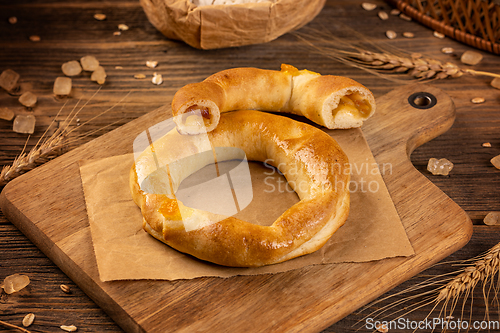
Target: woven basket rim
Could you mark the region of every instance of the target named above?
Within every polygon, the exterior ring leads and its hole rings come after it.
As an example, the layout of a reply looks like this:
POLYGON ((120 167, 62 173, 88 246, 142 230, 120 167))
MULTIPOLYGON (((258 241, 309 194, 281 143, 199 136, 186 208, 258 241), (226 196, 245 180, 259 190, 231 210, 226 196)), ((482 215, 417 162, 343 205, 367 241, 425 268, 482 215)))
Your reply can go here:
POLYGON ((406 3, 402 0, 397 0, 395 1, 391 1, 400 11, 424 25, 458 41, 481 50, 487 51, 494 54, 500 55, 500 44, 489 41, 477 36, 461 31, 458 29, 448 25, 441 21, 439 21, 419 11, 414 7, 406 3))

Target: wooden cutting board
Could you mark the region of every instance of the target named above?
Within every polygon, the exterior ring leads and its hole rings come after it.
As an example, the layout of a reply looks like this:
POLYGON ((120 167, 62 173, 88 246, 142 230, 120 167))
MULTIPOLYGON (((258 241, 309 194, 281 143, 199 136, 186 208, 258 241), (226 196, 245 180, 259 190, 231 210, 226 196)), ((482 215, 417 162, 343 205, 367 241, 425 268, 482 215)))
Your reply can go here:
POLYGON ((464 211, 411 165, 409 156, 415 148, 448 130, 454 121, 455 110, 452 100, 438 88, 416 84, 399 88, 377 99, 378 111, 363 127, 364 134, 378 164, 391 163, 393 172, 382 175, 416 254, 410 257, 402 257, 362 263, 348 263, 312 266, 275 275, 241 276, 226 279, 216 278, 203 278, 170 282, 149 280, 101 282, 98 275, 77 160, 102 158, 128 153, 134 138, 146 128, 164 119, 169 108, 157 110, 129 123, 14 180, 5 187, 0 196, 0 205, 7 218, 14 224, 73 280, 127 332, 160 332, 169 331, 192 332, 210 331, 255 332, 317 332, 329 326, 353 311, 455 251, 467 243, 472 233, 472 223, 464 211), (417 92, 417 98, 409 97, 417 92))

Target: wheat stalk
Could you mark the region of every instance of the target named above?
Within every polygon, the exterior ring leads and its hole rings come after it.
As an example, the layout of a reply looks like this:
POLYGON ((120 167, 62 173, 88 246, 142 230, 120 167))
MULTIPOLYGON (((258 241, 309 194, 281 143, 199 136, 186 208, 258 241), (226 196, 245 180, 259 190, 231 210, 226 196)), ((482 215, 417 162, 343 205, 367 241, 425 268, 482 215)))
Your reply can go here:
MULTIPOLYGON (((499 78, 500 74, 461 68, 452 62, 445 62, 417 53, 409 53, 380 43, 376 44, 353 30, 351 31, 355 38, 340 38, 333 35, 325 29, 319 30, 305 28, 292 33, 309 48, 326 57, 363 70, 388 80, 398 82, 407 82, 409 79, 398 79, 394 74, 408 74, 410 80, 431 80, 462 77, 464 74, 489 76, 499 78)), ((396 320, 412 312, 427 306, 433 306, 426 319, 441 305, 439 315, 450 319, 462 299, 462 316, 465 311, 465 304, 477 286, 482 284, 482 292, 486 307, 486 317, 490 312, 489 302, 492 298, 498 309, 500 305, 499 297, 500 281, 500 243, 493 247, 483 256, 471 260, 472 264, 463 269, 452 273, 436 276, 396 294, 378 300, 366 307, 371 307, 388 299, 408 293, 418 293, 403 298, 372 312, 357 322, 358 324, 369 317, 376 318, 386 318, 397 315, 396 320), (499 279, 495 285, 495 278, 499 279), (394 309, 398 310, 391 313, 394 309)))
POLYGON ((2 321, 0 321, 0 325, 1 325, 8 328, 15 329, 21 332, 26 333, 31 333, 28 330, 18 326, 2 321))
POLYGON ((499 243, 487 251, 485 255, 474 262, 472 266, 467 267, 458 275, 439 290, 439 294, 435 298, 435 303, 443 302, 442 312, 446 315, 451 316, 456 307, 458 300, 465 294, 464 302, 480 282, 483 288, 482 291, 486 306, 486 313, 489 314, 489 309, 488 305, 490 300, 492 289, 493 287, 493 298, 498 305, 498 287, 493 284, 495 277, 500 277, 500 243, 499 243), (447 313, 448 306, 450 306, 447 313))
POLYGON ((320 54, 348 65, 362 69, 376 75, 392 81, 401 82, 401 80, 393 78, 393 74, 398 74, 407 73, 412 79, 423 80, 453 78, 458 78, 465 74, 476 75, 481 75, 493 77, 500 77, 499 74, 469 69, 464 69, 453 63, 449 62, 445 62, 417 53, 408 53, 386 45, 377 45, 370 41, 365 37, 353 32, 357 37, 350 39, 358 41, 355 43, 335 36, 325 31, 327 30, 320 31, 312 29, 302 29, 302 30, 292 33, 307 46, 320 54), (367 50, 366 46, 371 47, 379 52, 367 50))
POLYGON ((407 57, 397 56, 392 54, 371 52, 370 51, 352 52, 338 51, 344 54, 347 60, 355 62, 363 66, 376 70, 392 71, 394 73, 407 73, 416 79, 444 79, 449 77, 456 78, 460 77, 464 74, 479 75, 483 75, 493 77, 500 77, 499 74, 469 69, 463 69, 453 63, 449 62, 444 63, 438 60, 424 56, 418 53, 413 53, 407 57))
POLYGON ((12 165, 3 167, 0 173, 0 187, 5 186, 8 182, 24 173, 33 169, 38 166, 47 162, 63 153, 66 146, 65 141, 66 137, 64 133, 60 132, 56 136, 52 136, 40 145, 35 147, 28 153, 21 153, 14 161, 12 165))
MULTIPOLYGON (((416 285, 410 287, 402 291, 371 303, 365 308, 370 308, 377 304, 392 298, 416 292, 416 294, 406 297, 375 310, 360 320, 356 324, 360 323, 368 318, 381 318, 387 321, 395 321, 412 312, 427 306, 433 306, 424 320, 428 319, 435 310, 439 309, 438 317, 450 320, 461 301, 461 316, 464 316, 466 303, 478 286, 482 287, 482 293, 486 309, 486 317, 488 321, 491 310, 489 305, 491 301, 499 308, 500 266, 500 242, 481 256, 469 260, 470 264, 460 270, 442 275, 432 277, 416 285)), ((470 307, 472 308, 472 301, 470 307)))
MULTIPOLYGON (((95 130, 76 137, 71 140, 67 139, 74 129, 68 130, 69 126, 79 113, 97 94, 101 88, 99 88, 91 97, 87 102, 76 111, 81 99, 77 102, 65 120, 66 125, 62 128, 58 128, 50 137, 46 137, 47 132, 55 122, 55 120, 66 105, 67 102, 63 105, 45 132, 35 146, 27 153, 24 152, 26 145, 20 155, 16 157, 11 165, 4 166, 0 173, 0 189, 10 181, 31 170, 61 155, 68 150, 69 145, 75 142, 104 129, 120 121, 120 119, 112 123, 95 130)), ((111 110, 121 103, 125 98, 129 96, 132 91, 129 91, 121 100, 106 110, 95 116, 81 125, 82 126, 99 117, 111 110)))
MULTIPOLYGON (((66 146, 65 139, 66 139, 66 135, 65 131, 59 128, 48 138, 45 137, 48 131, 56 120, 54 119, 35 146, 27 153, 24 152, 30 137, 29 136, 24 147, 20 155, 15 158, 12 165, 3 167, 0 173, 0 188, 6 185, 10 181, 26 172, 31 170, 38 166, 47 162, 63 153, 66 146)), ((66 102, 56 115, 56 118, 58 116, 66 104, 66 102)))

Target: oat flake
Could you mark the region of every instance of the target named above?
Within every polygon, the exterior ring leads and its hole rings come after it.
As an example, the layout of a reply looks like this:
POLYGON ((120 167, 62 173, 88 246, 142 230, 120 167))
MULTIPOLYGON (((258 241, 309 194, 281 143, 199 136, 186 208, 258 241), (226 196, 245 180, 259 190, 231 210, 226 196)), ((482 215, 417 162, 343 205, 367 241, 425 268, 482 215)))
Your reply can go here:
POLYGON ((388 14, 384 11, 380 11, 379 10, 378 15, 381 20, 387 20, 389 18, 388 14))
POLYGON ((399 16, 400 18, 406 21, 412 21, 412 18, 403 13, 402 12, 399 16))
POLYGON ((377 331, 383 333, 388 333, 388 328, 386 324, 378 324, 376 327, 377 331))
POLYGON ((94 15, 94 19, 99 20, 97 21, 102 21, 106 19, 106 15, 101 13, 98 13, 94 15))
POLYGON ((154 75, 152 79, 152 83, 158 85, 162 84, 163 81, 162 76, 161 74, 154 73, 154 75))
POLYGON ((442 53, 446 54, 450 54, 454 52, 454 49, 450 47, 443 47, 441 50, 442 53))
POLYGON ((497 89, 500 89, 500 77, 497 77, 493 79, 490 84, 491 84, 491 86, 497 89))
POLYGON ((433 34, 433 36, 437 38, 444 39, 445 37, 445 35, 444 34, 437 31, 434 31, 433 34))
POLYGON ((377 5, 373 3, 364 2, 363 4, 362 2, 362 8, 368 11, 371 11, 375 9, 376 7, 377 9, 377 5))
MULTIPOLYGON (((69 294, 71 293, 71 290, 69 286, 63 284, 59 286, 61 287, 60 288, 64 293, 69 294)), ((81 120, 77 119, 77 123, 81 120)))
POLYGON ((22 323, 24 327, 28 327, 29 326, 34 322, 35 316, 33 313, 29 313, 23 318, 22 323))
POLYGON ((64 325, 60 326, 61 329, 68 332, 73 332, 77 330, 77 327, 73 325, 67 326, 68 325, 64 325))
POLYGON ((146 66, 150 68, 156 68, 158 64, 158 61, 146 61, 146 66))
POLYGON ((392 30, 388 30, 387 32, 386 30, 386 34, 385 32, 387 38, 391 39, 395 39, 397 36, 396 32, 392 30))

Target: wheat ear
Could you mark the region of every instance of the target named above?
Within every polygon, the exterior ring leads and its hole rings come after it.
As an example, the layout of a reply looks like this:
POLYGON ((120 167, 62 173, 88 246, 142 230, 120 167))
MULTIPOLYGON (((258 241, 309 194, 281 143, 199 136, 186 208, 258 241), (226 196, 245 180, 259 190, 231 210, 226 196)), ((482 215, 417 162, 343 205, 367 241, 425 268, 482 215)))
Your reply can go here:
POLYGON ((23 153, 16 158, 11 166, 4 166, 0 174, 0 187, 5 186, 9 181, 34 168, 62 154, 65 146, 65 137, 64 133, 60 133, 56 136, 52 137, 45 141, 39 146, 32 150, 27 154, 23 153))
MULTIPOLYGON (((454 272, 432 277, 416 285, 367 305, 368 308, 388 299, 408 293, 417 293, 391 303, 371 312, 354 325, 358 325, 367 318, 382 318, 387 321, 396 320, 416 310, 429 305, 433 306, 425 319, 429 318, 435 310, 439 309, 439 317, 452 318, 455 311, 462 301, 461 315, 464 316, 466 303, 478 286, 482 286, 482 293, 486 309, 486 317, 489 321, 491 299, 499 308, 500 268, 500 242, 480 256, 460 263, 464 264, 470 262, 466 267, 454 272), (387 318, 396 316, 395 318, 389 319, 387 318), (407 302, 412 304, 406 306, 407 302)), ((470 317, 472 317, 472 300, 470 306, 470 317)))
MULTIPOLYGON (((5 186, 8 182, 24 173, 33 169, 39 165, 43 164, 52 159, 62 154, 66 146, 65 143, 66 136, 65 131, 59 128, 47 139, 46 135, 51 126, 54 124, 54 119, 35 146, 27 153, 24 152, 25 149, 30 137, 28 138, 21 154, 16 157, 11 165, 4 166, 0 173, 0 187, 5 186)), ((59 111, 57 115, 60 113, 66 104, 66 102, 59 111)))
POLYGON ((495 77, 500 77, 499 74, 469 69, 463 69, 451 62, 445 62, 417 53, 408 53, 390 46, 384 45, 376 45, 363 36, 356 34, 356 39, 361 42, 353 43, 341 38, 333 36, 327 32, 310 29, 304 29, 294 33, 295 36, 304 43, 304 45, 327 57, 346 64, 350 66, 359 68, 386 79, 397 82, 406 81, 394 78, 394 74, 400 74, 404 73, 409 74, 410 79, 423 80, 453 78, 460 77, 465 74, 495 77), (367 50, 366 47, 371 47, 378 51, 367 50))
MULTIPOLYGON (((120 119, 115 122, 102 127, 96 130, 82 135, 71 140, 67 139, 73 130, 68 130, 70 123, 75 119, 78 114, 96 95, 100 91, 100 87, 85 104, 75 111, 81 101, 77 102, 70 113, 66 118, 66 126, 63 128, 58 128, 48 139, 46 135, 51 126, 55 123, 55 119, 65 107, 66 102, 61 108, 54 119, 36 145, 27 153, 24 152, 26 145, 21 154, 16 157, 12 165, 3 167, 0 173, 0 189, 10 181, 19 176, 35 168, 64 153, 68 148, 70 144, 104 129, 120 121, 120 119)), ((108 112, 114 108, 130 95, 132 89, 118 102, 106 110, 95 116, 83 124, 84 125, 108 112)))
POLYGON ((460 298, 465 295, 464 302, 480 282, 482 285, 482 290, 486 308, 486 314, 489 315, 489 309, 488 305, 490 300, 492 290, 493 288, 493 297, 498 305, 498 287, 493 284, 495 277, 500 277, 500 242, 486 252, 486 254, 473 262, 473 265, 467 267, 452 280, 445 285, 439 292, 434 301, 437 303, 443 302, 443 313, 451 316, 460 298))

